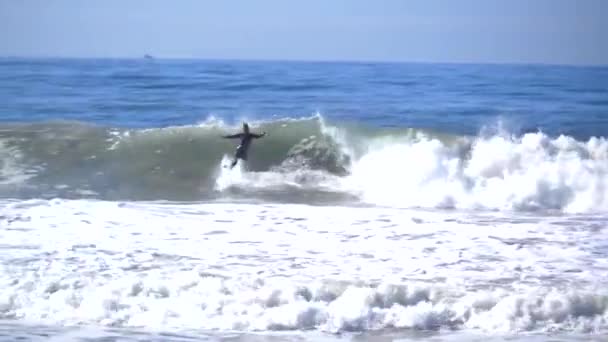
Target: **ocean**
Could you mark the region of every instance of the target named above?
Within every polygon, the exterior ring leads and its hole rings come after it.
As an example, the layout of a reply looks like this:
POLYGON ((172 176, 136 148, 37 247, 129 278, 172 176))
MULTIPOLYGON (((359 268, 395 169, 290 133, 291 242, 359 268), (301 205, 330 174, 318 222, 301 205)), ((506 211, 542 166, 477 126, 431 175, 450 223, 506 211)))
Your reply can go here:
POLYGON ((608 341, 608 67, 533 65, 246 61, 137 59, 42 59, 2 58, 0 68, 0 339, 10 341, 189 341, 200 340, 253 341, 608 341), (239 132, 246 121, 254 132, 268 134, 253 141, 248 160, 228 168, 239 141, 221 137, 239 132))

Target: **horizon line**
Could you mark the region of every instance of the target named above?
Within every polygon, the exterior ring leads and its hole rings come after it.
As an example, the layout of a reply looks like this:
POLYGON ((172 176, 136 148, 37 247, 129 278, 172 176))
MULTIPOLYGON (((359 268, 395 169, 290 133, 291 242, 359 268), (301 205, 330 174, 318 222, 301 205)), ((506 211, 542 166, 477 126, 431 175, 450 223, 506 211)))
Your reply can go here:
POLYGON ((228 62, 258 62, 291 63, 333 63, 337 64, 341 63, 346 64, 350 63, 355 64, 433 64, 456 65, 477 65, 530 66, 551 66, 574 67, 608 67, 608 62, 604 63, 568 63, 546 62, 506 61, 502 62, 498 61, 441 61, 419 60, 358 59, 325 59, 321 58, 317 59, 289 58, 259 58, 253 57, 245 58, 223 57, 209 57, 175 56, 160 57, 147 53, 145 53, 140 56, 91 56, 47 55, 8 55, 0 56, 0 60, 5 59, 42 60, 40 59, 71 60, 140 60, 189 61, 228 62))

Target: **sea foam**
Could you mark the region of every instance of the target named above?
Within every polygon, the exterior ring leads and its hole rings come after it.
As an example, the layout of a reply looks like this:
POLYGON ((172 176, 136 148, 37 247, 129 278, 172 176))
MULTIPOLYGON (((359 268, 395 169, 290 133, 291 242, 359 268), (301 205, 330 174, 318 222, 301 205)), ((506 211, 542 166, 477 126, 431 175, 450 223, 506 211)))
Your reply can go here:
POLYGON ((596 225, 603 216, 549 216, 511 215, 382 208, 317 207, 304 205, 247 204, 122 203, 85 200, 76 201, 54 200, 3 202, 0 217, 3 236, 0 309, 1 318, 63 326, 90 325, 161 330, 276 331, 310 329, 332 333, 403 328, 434 331, 444 329, 498 333, 533 332, 573 332, 599 335, 608 331, 608 295, 606 288, 608 257, 603 239, 605 229, 596 225))

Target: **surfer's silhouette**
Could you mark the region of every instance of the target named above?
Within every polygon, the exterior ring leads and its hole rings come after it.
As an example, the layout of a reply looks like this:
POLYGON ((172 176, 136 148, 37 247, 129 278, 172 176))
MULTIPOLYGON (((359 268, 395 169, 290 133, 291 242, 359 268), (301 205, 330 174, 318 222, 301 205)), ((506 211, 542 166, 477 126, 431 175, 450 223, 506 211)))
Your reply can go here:
POLYGON ((231 169, 238 163, 238 159, 247 160, 247 153, 250 145, 253 138, 260 138, 266 135, 266 131, 261 134, 250 133, 248 124, 243 122, 243 132, 231 135, 222 136, 225 138, 237 138, 241 139, 241 143, 237 147, 234 159, 230 167, 231 169))

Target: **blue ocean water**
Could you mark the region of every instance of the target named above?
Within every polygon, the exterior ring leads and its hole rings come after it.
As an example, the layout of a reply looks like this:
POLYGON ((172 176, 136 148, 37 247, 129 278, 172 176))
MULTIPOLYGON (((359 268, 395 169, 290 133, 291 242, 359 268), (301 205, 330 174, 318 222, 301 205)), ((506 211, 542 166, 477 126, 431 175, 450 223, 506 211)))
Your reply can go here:
POLYGON ((499 120, 514 133, 541 130, 551 135, 564 134, 580 139, 604 135, 608 126, 608 67, 590 67, 527 65, 424 64, 298 62, 263 62, 143 59, 138 60, 20 59, 1 59, 0 64, 0 120, 4 122, 44 121, 60 119, 75 120, 120 127, 159 127, 194 124, 213 114, 230 122, 243 118, 300 117, 319 112, 329 120, 358 122, 379 127, 408 127, 430 129, 457 134, 477 134, 482 127, 494 125, 499 120))

